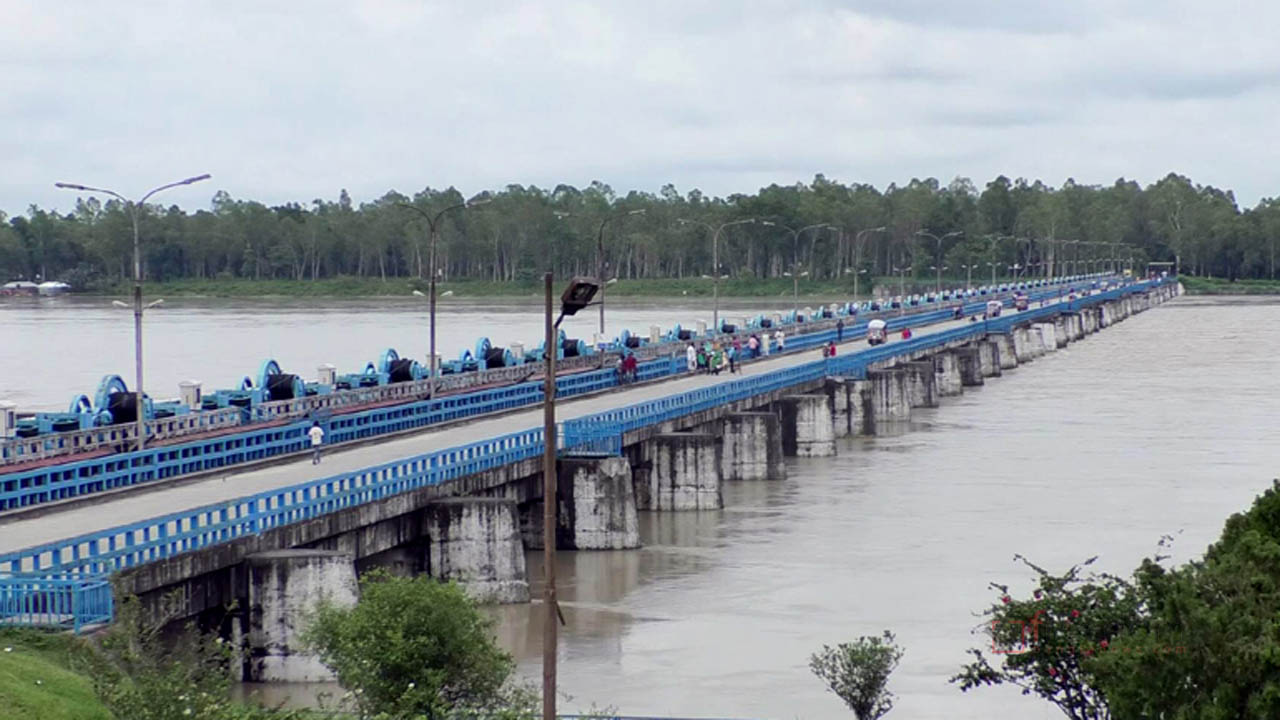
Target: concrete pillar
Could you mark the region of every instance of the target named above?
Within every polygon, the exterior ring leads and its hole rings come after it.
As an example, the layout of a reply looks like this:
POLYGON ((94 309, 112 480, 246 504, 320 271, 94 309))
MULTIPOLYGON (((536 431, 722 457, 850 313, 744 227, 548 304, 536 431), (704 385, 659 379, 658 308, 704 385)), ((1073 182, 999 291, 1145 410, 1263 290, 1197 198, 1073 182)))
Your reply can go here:
POLYGON ((776 480, 785 478, 786 472, 783 457, 781 422, 778 414, 771 412, 744 412, 726 414, 723 425, 721 467, 724 480, 776 480))
POLYGON ((836 455, 834 426, 831 399, 825 394, 785 396, 777 403, 781 421, 783 451, 785 455, 801 457, 814 457, 836 455))
POLYGON ((929 360, 923 361, 910 361, 902 364, 905 371, 910 404, 912 408, 922 407, 929 408, 939 407, 936 383, 936 373, 933 362, 929 360))
POLYGON ((864 432, 871 434, 879 432, 881 423, 902 422, 910 420, 910 394, 905 370, 897 369, 871 371, 867 373, 871 388, 867 410, 867 415, 870 419, 864 432))
POLYGON ((648 469, 635 475, 637 507, 641 510, 678 511, 718 510, 723 507, 721 488, 720 447, 715 436, 708 433, 673 433, 658 435, 641 444, 642 462, 648 469))
POLYGON ((429 541, 427 568, 430 575, 439 579, 456 581, 480 603, 521 603, 530 600, 517 506, 514 500, 502 498, 460 497, 432 502, 425 507, 425 531, 429 541))
POLYGON ((845 378, 829 382, 828 389, 833 401, 833 421, 834 433, 837 438, 847 436, 873 433, 874 421, 870 399, 873 391, 871 382, 867 380, 857 380, 845 378))
POLYGON ((335 680, 334 674, 320 662, 319 657, 306 651, 301 636, 305 629, 304 623, 322 599, 342 607, 354 607, 359 596, 353 554, 336 551, 296 549, 260 553, 247 557, 249 622, 248 637, 249 657, 247 679, 256 682, 326 682, 335 680))
POLYGON ((955 351, 945 351, 933 356, 935 375, 935 386, 940 397, 947 397, 960 395, 963 391, 963 380, 961 376, 959 356, 955 351))
MULTIPOLYGON (((1039 333, 1041 354, 1055 352, 1060 346, 1058 341, 1057 330, 1056 326, 1054 322, 1046 322, 1044 323, 1037 323, 1032 327, 1039 333)), ((1064 341, 1061 345, 1065 345, 1064 341)))
POLYGON ((979 347, 975 345, 969 345, 954 351, 961 383, 964 387, 980 386, 984 384, 984 378, 982 370, 982 361, 979 347))
POLYGON ((1001 344, 995 340, 995 336, 991 336, 984 340, 978 341, 976 345, 979 351, 980 369, 983 377, 999 377, 1002 373, 1001 344))
POLYGON ((1020 359, 1015 350, 1014 338, 1009 334, 995 334, 988 337, 995 344, 998 349, 998 359, 1001 370, 1013 369, 1018 366, 1020 359))
MULTIPOLYGON (((563 457, 557 463, 557 479, 558 511, 557 548, 576 550, 601 550, 640 548, 637 511, 631 465, 625 457, 563 457)), ((538 500, 528 504, 528 525, 524 538, 526 548, 542 549, 543 503, 538 500)))
POLYGON ((1012 329, 1009 335, 1012 341, 1015 356, 1018 364, 1024 364, 1032 361, 1035 356, 1029 329, 1023 325, 1012 329))
POLYGON ((1066 316, 1059 315, 1053 319, 1055 346, 1058 349, 1065 348, 1071 340, 1068 320, 1066 316))

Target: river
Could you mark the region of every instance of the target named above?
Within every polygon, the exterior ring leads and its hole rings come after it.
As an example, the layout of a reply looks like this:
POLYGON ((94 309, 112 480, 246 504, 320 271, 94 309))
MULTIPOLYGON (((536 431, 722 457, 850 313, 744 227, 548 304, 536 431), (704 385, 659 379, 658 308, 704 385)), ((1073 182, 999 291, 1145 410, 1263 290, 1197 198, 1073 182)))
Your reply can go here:
MULTIPOLYGON (((559 663, 565 710, 610 705, 624 713, 694 717, 847 718, 850 714, 807 669, 807 656, 822 646, 892 629, 907 652, 890 685, 900 697, 891 719, 1060 718, 1051 706, 1003 687, 964 694, 946 681, 966 659, 965 649, 983 644, 977 613, 995 598, 989 580, 1028 588, 1033 576, 1012 558, 1018 552, 1055 571, 1097 554, 1099 569, 1126 572, 1155 550, 1161 534, 1175 534, 1174 560, 1196 557, 1216 538, 1227 515, 1244 509, 1275 475, 1274 400, 1280 392, 1274 359, 1280 352, 1280 301, 1264 299, 1184 298, 1142 314, 929 410, 915 410, 911 424, 885 436, 841 440, 836 458, 788 459, 786 481, 727 484, 723 512, 641 514, 643 550, 561 554, 557 571, 565 617, 559 663)), ((271 356, 309 376, 320 361, 355 368, 389 345, 421 354, 425 312, 412 306, 363 302, 266 308, 245 303, 179 303, 149 317, 148 376, 166 390, 190 375, 215 383, 253 372, 261 358, 271 356)), ((47 405, 130 365, 129 316, 74 301, 40 305, 26 317, 4 305, 0 339, 4 396, 47 405)), ((537 337, 537 309, 528 305, 449 305, 440 324, 455 353, 483 331, 496 339, 537 337)), ((495 608, 500 639, 532 683, 540 678, 541 606, 495 608)), ((637 329, 706 315, 705 308, 674 304, 618 306, 617 322, 637 329)), ((303 698, 315 688, 276 688, 268 696, 303 698)), ((527 556, 537 597, 541 554, 527 556)), ((575 319, 572 332, 592 329, 593 317, 575 319)))

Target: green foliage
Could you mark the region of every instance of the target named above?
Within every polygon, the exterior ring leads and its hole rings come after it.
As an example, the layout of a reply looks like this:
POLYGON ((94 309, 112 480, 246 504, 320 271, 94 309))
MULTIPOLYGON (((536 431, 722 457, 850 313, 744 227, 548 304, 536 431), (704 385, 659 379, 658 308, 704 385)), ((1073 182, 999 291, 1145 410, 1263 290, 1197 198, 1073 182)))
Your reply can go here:
POLYGON ((533 698, 525 691, 508 687, 515 666, 511 658, 497 647, 492 636, 492 621, 484 617, 456 583, 441 583, 429 577, 397 578, 377 570, 361 578, 361 601, 352 609, 322 603, 309 625, 307 639, 349 692, 348 700, 360 718, 452 718, 468 714, 506 713, 513 718, 532 712, 533 698))
POLYGON ((894 695, 886 689, 889 677, 900 661, 903 651, 895 642, 894 634, 886 630, 881 637, 864 636, 851 643, 842 643, 834 647, 826 646, 810 657, 810 668, 854 713, 858 720, 876 720, 892 710, 894 695))
POLYGON ((91 680, 73 669, 85 652, 81 640, 64 633, 52 633, 27 630, 0 630, 0 720, 111 720, 111 714, 95 695, 91 680))
POLYGON ((1133 648, 1134 652, 1109 653, 1098 660, 1099 683, 1117 718, 1167 718, 1171 720, 1227 720, 1231 718, 1280 718, 1280 481, 1258 498, 1249 511, 1229 518, 1220 540, 1209 548, 1204 559, 1169 571, 1149 560, 1137 571, 1137 590, 1147 607, 1144 622, 1126 629, 1117 639, 1117 645, 1133 648))
MULTIPOLYGON (((710 199, 697 190, 682 194, 668 184, 659 193, 631 192, 622 196, 600 182, 581 190, 564 184, 551 189, 510 185, 489 194, 489 203, 444 214, 437 225, 435 261, 439 281, 469 280, 521 286, 536 282, 547 268, 561 276, 597 273, 597 240, 602 237, 604 274, 624 280, 692 279, 721 274, 748 282, 781 278, 798 263, 810 282, 849 280, 857 270, 884 277, 909 266, 913 277, 929 277, 929 266, 945 261, 953 277, 964 277, 958 266, 994 263, 1004 275, 1009 265, 1035 263, 1034 274, 1095 269, 1107 258, 1132 259, 1140 271, 1147 260, 1181 260, 1181 269, 1191 275, 1275 279, 1280 232, 1280 201, 1266 200, 1241 212, 1230 193, 1172 174, 1145 188, 1123 179, 1110 186, 1081 186, 1069 180, 1056 189, 1041 182, 997 177, 982 188, 961 177, 945 186, 930 177, 880 189, 862 183, 842 184, 818 174, 809 184, 772 185, 752 194, 710 199), (770 221, 726 227, 712 251, 713 229, 728 221, 753 219, 770 221), (941 237, 960 231, 937 244, 921 231, 941 237), (998 239, 1011 235, 1031 242, 998 239)), ((431 216, 464 200, 456 190, 426 188, 409 197, 393 191, 357 206, 343 190, 337 199, 270 207, 217 192, 208 209, 191 212, 157 206, 144 207, 139 225, 145 277, 148 282, 290 281, 295 286, 331 281, 339 284, 320 293, 294 287, 283 294, 338 294, 345 277, 387 286, 381 291, 365 287, 360 294, 404 294, 406 283, 431 276, 431 237, 422 216, 401 206, 405 202, 431 216)), ((67 280, 80 289, 108 288, 132 278, 133 227, 122 203, 82 197, 73 212, 62 215, 31 206, 26 215, 0 220, 0 280, 41 277, 67 280)), ((245 294, 214 289, 200 294, 245 294)))
POLYGON ((136 720, 302 720, 308 716, 305 712, 257 708, 236 703, 229 699, 231 679, 230 664, 238 660, 237 652, 218 638, 197 632, 192 626, 176 633, 162 634, 161 624, 145 624, 136 598, 127 598, 117 606, 117 621, 96 642, 80 666, 91 677, 96 695, 116 718, 136 720))
POLYGON ((1017 559, 1035 571, 1040 579, 1030 597, 1014 599, 1006 585, 991 583, 999 598, 983 613, 987 620, 981 631, 991 640, 987 649, 970 649, 974 660, 951 680, 965 691, 984 686, 1011 684, 1021 689, 1024 694, 1035 694, 1055 705, 1072 720, 1102 720, 1111 717, 1107 703, 1099 689, 1093 661, 1100 655, 1116 651, 1120 633, 1141 623, 1141 606, 1130 583, 1113 575, 1083 572, 1096 558, 1090 559, 1060 575, 1051 574, 1018 555, 1017 559), (1000 659, 996 667, 987 656, 1000 659))

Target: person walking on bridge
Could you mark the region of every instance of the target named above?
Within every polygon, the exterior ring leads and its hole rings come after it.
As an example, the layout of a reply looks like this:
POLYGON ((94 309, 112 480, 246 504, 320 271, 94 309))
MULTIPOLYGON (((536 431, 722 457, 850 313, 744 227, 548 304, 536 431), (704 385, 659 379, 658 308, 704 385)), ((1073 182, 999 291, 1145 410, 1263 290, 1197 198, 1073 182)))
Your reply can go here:
POLYGON ((843 340, 844 322, 842 318, 837 320, 836 326, 837 338, 837 342, 842 342, 843 340))
POLYGON ((689 343, 686 352, 687 370, 692 373, 696 371, 698 366, 697 363, 697 351, 693 343, 689 343))
POLYGON ((307 432, 312 450, 312 459, 313 465, 321 463, 321 450, 325 433, 318 421, 313 421, 313 425, 307 432))
POLYGON ((774 334, 774 340, 776 344, 776 348, 779 353, 785 350, 785 334, 780 327, 774 334))

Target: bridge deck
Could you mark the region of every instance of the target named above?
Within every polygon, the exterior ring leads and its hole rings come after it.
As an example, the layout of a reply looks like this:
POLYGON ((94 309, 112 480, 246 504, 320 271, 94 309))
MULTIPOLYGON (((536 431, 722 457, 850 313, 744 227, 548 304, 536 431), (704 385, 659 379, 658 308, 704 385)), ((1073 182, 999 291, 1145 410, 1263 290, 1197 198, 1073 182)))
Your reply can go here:
MULTIPOLYGON (((137 522, 183 510, 192 509, 331 476, 353 472, 399 458, 404 458, 541 426, 543 409, 539 406, 432 430, 419 431, 409 436, 353 447, 328 450, 321 465, 313 465, 308 457, 239 472, 235 470, 185 484, 103 498, 100 502, 47 512, 34 517, 13 519, 0 525, 0 554, 137 522)), ((818 349, 762 359, 745 364, 737 375, 692 375, 608 392, 593 396, 567 399, 557 402, 558 422, 722 383, 734 379, 764 374, 812 362, 820 357, 818 349)), ((962 319, 912 329, 917 338, 970 324, 962 319)), ((864 337, 849 337, 840 346, 840 355, 867 349, 864 337)), ((901 341, 892 335, 889 345, 901 341)))

